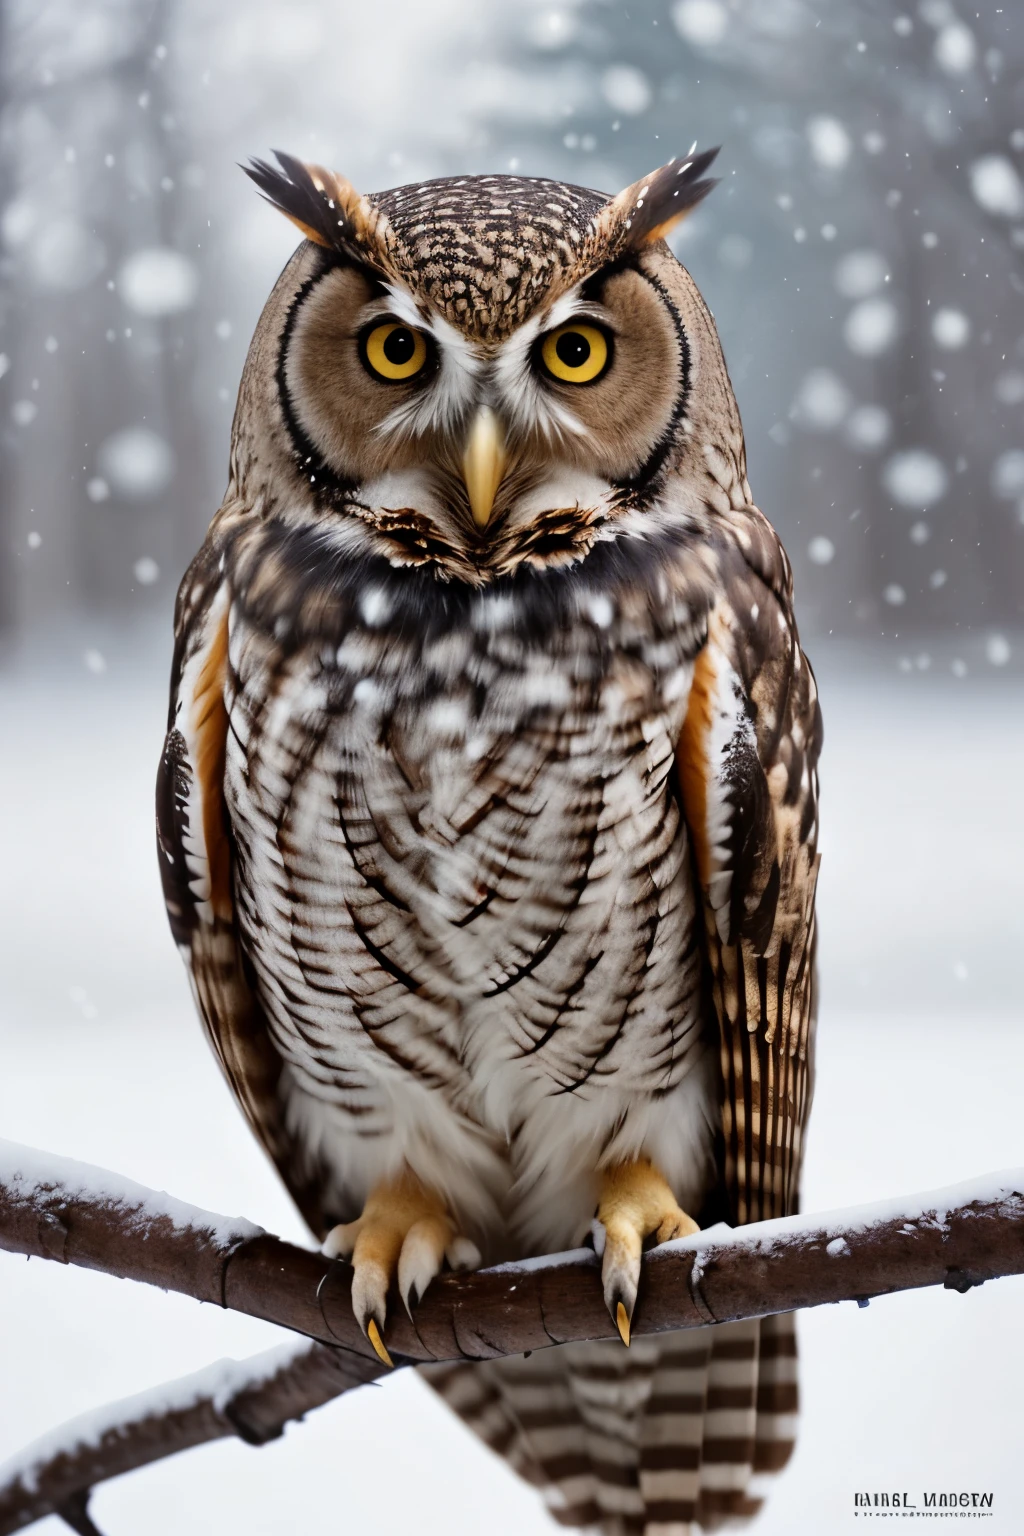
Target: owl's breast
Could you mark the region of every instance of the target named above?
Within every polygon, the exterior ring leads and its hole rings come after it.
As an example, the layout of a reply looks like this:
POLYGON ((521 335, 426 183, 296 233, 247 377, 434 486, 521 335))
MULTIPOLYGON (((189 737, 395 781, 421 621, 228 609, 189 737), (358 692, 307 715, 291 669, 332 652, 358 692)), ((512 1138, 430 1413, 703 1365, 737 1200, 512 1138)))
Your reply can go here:
POLYGON ((635 612, 617 625, 611 603, 592 600, 579 618, 538 638, 522 632, 510 602, 484 601, 468 621, 417 642, 407 623, 391 623, 370 594, 359 620, 330 642, 288 649, 237 612, 232 621, 227 796, 237 855, 237 902, 242 933, 284 1058, 322 1093, 347 1106, 409 1072, 496 1136, 509 1140, 542 1100, 569 1102, 604 1121, 613 1100, 668 1094, 683 1077, 701 1037, 701 965, 687 832, 676 788, 675 754, 692 678, 693 626, 669 632, 635 612))

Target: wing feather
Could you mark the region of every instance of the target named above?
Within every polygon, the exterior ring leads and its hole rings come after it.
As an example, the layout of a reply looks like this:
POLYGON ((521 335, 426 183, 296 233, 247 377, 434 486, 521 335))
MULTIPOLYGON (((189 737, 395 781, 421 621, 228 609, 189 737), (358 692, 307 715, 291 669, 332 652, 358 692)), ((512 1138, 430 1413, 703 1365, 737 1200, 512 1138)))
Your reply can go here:
POLYGON ((316 1188, 302 1170, 299 1150, 286 1128, 279 1093, 282 1065, 251 979, 236 928, 232 878, 232 845, 223 792, 228 717, 225 699, 228 664, 229 601, 223 578, 208 546, 197 558, 183 582, 178 600, 168 728, 157 778, 157 840, 165 900, 172 931, 185 962, 200 1018, 229 1087, 313 1231, 322 1231, 323 1220, 316 1188))
POLYGON ((821 743, 821 722, 813 673, 800 648, 793 612, 789 565, 775 532, 755 508, 732 514, 720 549, 720 596, 711 613, 707 641, 696 661, 693 688, 679 748, 680 783, 705 903, 707 948, 721 1042, 724 1179, 732 1220, 747 1223, 796 1210, 803 1135, 810 1104, 813 1068, 815 900, 817 872, 817 761, 821 743))

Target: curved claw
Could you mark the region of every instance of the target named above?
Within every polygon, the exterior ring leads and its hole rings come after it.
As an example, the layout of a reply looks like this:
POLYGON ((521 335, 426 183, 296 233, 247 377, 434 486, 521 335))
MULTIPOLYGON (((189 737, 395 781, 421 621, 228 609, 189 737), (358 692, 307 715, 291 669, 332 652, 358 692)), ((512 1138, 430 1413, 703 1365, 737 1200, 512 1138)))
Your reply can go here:
POLYGON ((371 1318, 367 1325, 366 1332, 369 1340, 381 1361, 390 1368, 393 1368, 394 1363, 382 1340, 375 1320, 371 1318))

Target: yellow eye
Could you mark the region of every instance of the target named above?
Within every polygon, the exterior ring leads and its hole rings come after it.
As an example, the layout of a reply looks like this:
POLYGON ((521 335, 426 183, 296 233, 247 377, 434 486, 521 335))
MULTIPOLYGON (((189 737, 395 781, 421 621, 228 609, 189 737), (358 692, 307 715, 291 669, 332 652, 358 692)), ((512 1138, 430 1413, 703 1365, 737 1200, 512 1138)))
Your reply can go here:
POLYGON ((579 323, 570 323, 551 332, 544 340, 541 351, 542 359, 547 372, 560 381, 578 384, 588 383, 599 377, 607 366, 609 359, 609 345, 605 334, 596 326, 579 323))
POLYGON ((411 379, 421 372, 427 360, 427 343, 422 333, 400 322, 386 321, 374 327, 364 338, 363 349, 367 365, 374 374, 387 381, 402 381, 411 379))

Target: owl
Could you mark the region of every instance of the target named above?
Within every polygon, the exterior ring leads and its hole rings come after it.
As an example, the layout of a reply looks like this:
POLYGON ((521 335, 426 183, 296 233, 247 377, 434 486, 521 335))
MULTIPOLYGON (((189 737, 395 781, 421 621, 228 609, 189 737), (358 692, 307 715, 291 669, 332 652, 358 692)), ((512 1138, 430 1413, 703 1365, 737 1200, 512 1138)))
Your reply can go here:
POLYGON ((797 1384, 793 1319, 782 1317, 630 1340, 643 1248, 720 1220, 741 1223, 795 1212, 812 1077, 819 702, 793 617, 791 569, 778 537, 750 497, 741 424, 711 313, 663 237, 709 191, 710 152, 671 162, 614 197, 540 178, 467 175, 361 196, 342 177, 284 155, 249 170, 261 191, 305 236, 265 304, 244 369, 233 428, 228 492, 179 591, 168 729, 158 782, 158 841, 167 908, 206 1032, 231 1090, 326 1253, 351 1262, 354 1315, 384 1362, 392 1308, 414 1309, 437 1272, 572 1248, 590 1239, 600 1252, 609 1337, 513 1359, 426 1367, 429 1381, 474 1431, 544 1492, 559 1523, 654 1536, 752 1513, 793 1447, 797 1384))

